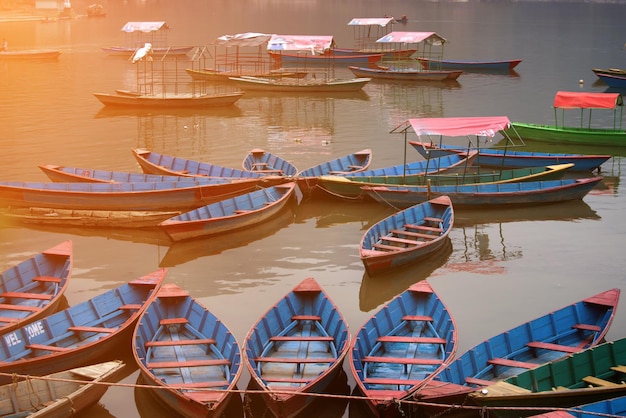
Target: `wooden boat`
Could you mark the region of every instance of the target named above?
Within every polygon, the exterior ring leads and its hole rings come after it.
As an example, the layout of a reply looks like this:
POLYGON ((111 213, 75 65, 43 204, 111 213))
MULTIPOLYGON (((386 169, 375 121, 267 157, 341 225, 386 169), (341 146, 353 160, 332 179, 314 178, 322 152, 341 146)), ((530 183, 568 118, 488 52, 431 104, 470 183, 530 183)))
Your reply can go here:
POLYGON ((72 242, 68 240, 23 261, 18 264, 7 269, 0 274, 0 283, 2 290, 0 294, 0 333, 9 333, 27 324, 38 320, 56 311, 67 288, 72 274, 73 251, 72 242))
POLYGON ((230 77, 229 79, 237 84, 238 87, 245 91, 262 91, 285 92, 310 93, 332 93, 355 92, 361 90, 372 78, 355 78, 342 80, 308 79, 301 78, 279 79, 241 76, 239 77, 230 77))
POLYGON ((357 77, 375 79, 402 81, 454 81, 458 79, 463 72, 459 70, 425 70, 412 67, 406 68, 396 68, 389 66, 381 66, 363 67, 349 66, 348 69, 357 77))
POLYGON ((305 396, 314 393, 322 393, 342 370, 342 364, 350 345, 350 336, 347 324, 343 316, 318 283, 312 278, 307 278, 297 285, 283 298, 270 308, 250 330, 245 339, 245 362, 251 377, 251 385, 260 389, 269 409, 278 417, 293 417, 313 401, 313 396, 305 396))
POLYGON ((191 46, 170 46, 167 40, 170 27, 165 21, 132 21, 126 23, 120 30, 125 33, 126 40, 126 46, 113 46, 103 47, 102 50, 110 55, 115 55, 130 58, 137 49, 138 46, 142 46, 147 42, 152 44, 152 56, 162 57, 186 55, 195 47, 191 46))
POLYGON ((555 410, 555 411, 532 415, 533 418, 591 418, 600 416, 619 417, 626 416, 626 396, 620 396, 600 401, 577 406, 572 408, 555 410))
POLYGON ((283 69, 270 70, 266 72, 260 72, 250 71, 246 72, 240 71, 224 71, 208 69, 194 70, 196 69, 186 69, 186 72, 195 80, 229 82, 231 77, 239 77, 243 76, 252 77, 257 77, 267 79, 294 78, 305 78, 309 72, 306 71, 302 71, 283 69))
POLYGON ((132 153, 144 173, 148 174, 167 175, 189 177, 221 177, 244 178, 262 178, 269 173, 262 173, 246 171, 183 158, 161 154, 144 149, 133 149, 132 153))
MULTIPOLYGON (((470 151, 475 150, 479 153, 474 160, 474 165, 486 167, 496 167, 506 169, 529 167, 541 167, 551 165, 572 163, 574 165, 567 170, 569 171, 586 172, 598 170, 602 164, 612 157, 609 154, 603 155, 555 153, 550 153, 530 151, 520 151, 508 149, 482 148, 470 148, 470 151)), ((446 144, 437 144, 430 142, 409 141, 409 144, 415 148, 423 157, 429 158, 456 153, 464 155, 468 152, 468 148, 446 144)))
POLYGON ((624 381, 626 373, 626 337, 592 347, 566 357, 523 372, 495 383, 469 395, 472 401, 499 416, 506 416, 513 413, 517 416, 527 416, 539 413, 547 407, 564 408, 626 395, 626 385, 624 381))
POLYGON ((160 223, 160 227, 168 234, 173 241, 177 241, 204 236, 213 235, 245 228, 262 223, 275 216, 287 205, 297 186, 295 182, 291 182, 271 187, 265 188, 224 200, 192 210, 170 218, 160 223))
MULTIPOLYGON (((111 171, 97 169, 68 167, 55 165, 40 165, 38 166, 51 181, 64 183, 71 182, 96 183, 133 183, 138 182, 142 183, 149 182, 180 181, 189 181, 189 176, 152 174, 111 171)), ((219 177, 198 177, 193 179, 194 181, 203 182, 203 180, 220 179, 219 177)), ((230 177, 224 177, 223 179, 227 179, 230 177)))
POLYGON ((295 178, 301 190, 305 192, 313 190, 317 184, 317 180, 320 176, 327 175, 336 175, 353 174, 367 170, 371 164, 372 154, 371 149, 366 149, 337 158, 314 166, 298 172, 295 178))
POLYGON ((241 373, 241 350, 233 334, 217 317, 185 291, 174 284, 166 284, 158 291, 157 296, 150 304, 141 316, 134 331, 132 342, 134 356, 144 381, 153 387, 152 392, 160 400, 179 414, 188 417, 220 417, 231 391, 236 390, 236 385, 241 373))
POLYGON ((590 178, 551 180, 532 182, 523 182, 499 184, 487 184, 425 187, 421 186, 385 186, 373 187, 367 186, 361 187, 364 194, 380 203, 397 208, 405 208, 431 199, 435 197, 446 195, 450 197, 455 207, 466 206, 516 206, 545 204, 582 199, 601 181, 603 177, 592 177, 590 178))
POLYGON ((361 327, 353 341, 350 351, 350 366, 358 389, 365 398, 369 409, 377 416, 392 416, 388 414, 402 412, 402 400, 409 399, 452 360, 456 352, 457 336, 455 322, 445 305, 426 281, 422 281, 415 284, 383 306, 361 327))
POLYGON ((449 60, 426 58, 419 57, 417 59, 424 68, 430 70, 458 70, 480 72, 507 72, 514 69, 522 61, 521 59, 482 61, 469 61, 449 60))
POLYGON ((0 209, 0 217, 12 222, 29 225, 52 226, 61 226, 95 228, 144 228, 157 227, 160 222, 180 214, 180 211, 154 211, 82 210, 47 208, 29 207, 27 208, 8 208, 0 209))
POLYGON ((379 62, 383 57, 383 53, 368 53, 360 52, 348 49, 343 49, 333 48, 317 55, 310 55, 296 52, 268 51, 271 57, 276 63, 276 65, 282 65, 286 63, 297 63, 306 60, 309 65, 317 63, 327 64, 329 63, 337 65, 364 64, 370 65, 379 62))
MULTIPOLYGON (((354 48, 339 48, 335 47, 333 50, 334 54, 383 53, 383 59, 407 58, 417 52, 417 49, 400 48, 387 44, 377 43, 376 40, 388 34, 393 29, 393 25, 402 21, 389 16, 381 18, 353 18, 347 24, 353 29, 354 35, 354 48)), ((406 16, 404 16, 404 22, 406 22, 406 16)))
POLYGON ((165 277, 166 269, 161 269, 98 295, 91 299, 4 334, 0 342, 2 349, 0 353, 0 383, 10 383, 12 373, 40 376, 90 364, 110 358, 120 347, 131 343, 132 332, 139 317, 149 303, 153 300, 165 277))
POLYGON ((416 261, 430 255, 443 247, 454 224, 454 213, 451 201, 447 196, 442 196, 421 204, 416 205, 396 213, 380 221, 368 229, 363 236, 360 245, 360 257, 367 271, 370 276, 416 261))
MULTIPOLYGON (((176 56, 187 55, 195 46, 165 46, 161 47, 153 46, 151 55, 156 57, 171 56, 176 56)), ((102 47, 102 50, 109 55, 116 56, 122 56, 128 58, 130 58, 137 49, 136 47, 118 46, 112 46, 102 47)))
MULTIPOLYGON (((415 400, 427 404, 440 403, 439 413, 453 405, 464 405, 468 394, 498 381, 532 369, 602 343, 613 321, 620 297, 620 290, 616 288, 591 296, 512 328, 500 334, 496 335, 473 347, 457 358, 416 394, 415 400)), ((428 412, 435 414, 438 408, 431 406, 428 412)))
POLYGON ((122 377, 122 371, 125 366, 123 362, 116 360, 75 368, 41 377, 29 376, 24 376, 22 380, 0 386, 0 415, 4 417, 31 417, 35 418, 50 417, 67 417, 79 414, 97 403, 107 390, 109 386, 103 383, 113 383, 122 377))
POLYGON ((601 73, 596 75, 601 80, 610 87, 619 88, 626 88, 626 74, 613 74, 601 73))
POLYGON ((0 60, 47 60, 56 59, 60 56, 61 52, 60 50, 46 49, 33 49, 29 50, 14 50, 0 51, 0 60))
POLYGON ((622 96, 618 93, 565 92, 560 90, 556 95, 554 100, 555 116, 555 125, 550 125, 516 122, 512 122, 510 127, 503 131, 507 134, 517 135, 522 138, 537 141, 564 143, 588 144, 599 146, 626 146, 626 129, 622 126, 621 115, 617 117, 617 108, 623 106, 622 96), (603 128, 591 127, 591 111, 601 109, 614 111, 614 118, 613 127, 603 128), (565 125, 564 114, 568 110, 580 110, 581 118, 579 126, 565 125), (589 118, 588 122, 583 122, 582 118, 584 110, 587 109, 589 118), (559 122, 557 115, 558 108, 562 110, 563 116, 559 122))
POLYGON ((242 166, 245 171, 260 172, 275 175, 292 177, 298 173, 298 169, 291 163, 274 154, 261 149, 253 149, 247 154, 242 163, 242 166))
POLYGON ((211 179, 200 181, 189 180, 174 182, 124 183, 113 184, 109 183, 59 183, 17 182, 0 182, 0 207, 46 207, 60 209, 118 211, 174 211, 187 210, 254 190, 260 185, 258 179, 211 179))
POLYGON ((329 194, 346 198, 357 198, 364 197, 362 187, 396 186, 421 187, 431 186, 436 187, 466 185, 473 185, 502 184, 523 182, 544 181, 562 178, 566 171, 573 164, 562 164, 554 166, 524 168, 509 170, 496 170, 482 169, 466 173, 426 173, 403 176, 323 176, 318 179, 318 186, 329 194))
POLYGON ((618 68, 611 68, 607 69, 593 68, 592 71, 597 75, 604 74, 613 75, 617 75, 622 76, 626 75, 626 70, 618 68))
POLYGON ((179 93, 147 94, 118 94, 94 93, 94 95, 104 106, 140 107, 159 108, 203 107, 201 108, 233 105, 244 93, 240 91, 239 92, 203 94, 179 93))

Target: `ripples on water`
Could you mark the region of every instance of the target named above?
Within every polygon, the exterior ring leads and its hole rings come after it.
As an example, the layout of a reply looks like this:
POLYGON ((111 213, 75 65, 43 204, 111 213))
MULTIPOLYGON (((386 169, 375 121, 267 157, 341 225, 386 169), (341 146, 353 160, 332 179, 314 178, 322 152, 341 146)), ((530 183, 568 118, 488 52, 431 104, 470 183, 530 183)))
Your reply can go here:
MULTIPOLYGON (((58 62, 0 63, 0 171, 4 180, 45 181, 38 163, 138 172, 130 151, 134 146, 238 168, 251 148, 262 148, 288 159, 301 169, 365 148, 374 149, 374 168, 403 162, 403 136, 388 133, 407 118, 422 117, 508 115, 513 121, 552 122, 551 104, 556 90, 606 91, 604 86, 595 83, 591 67, 620 67, 624 61, 623 5, 578 3, 447 3, 394 0, 386 2, 355 1, 333 4, 333 14, 323 1, 275 1, 189 2, 107 2, 107 17, 43 24, 38 22, 0 23, 0 36, 8 37, 11 48, 52 47, 64 50, 58 62), (170 43, 201 45, 222 35, 252 31, 291 34, 333 34, 340 46, 351 45, 352 31, 345 25, 352 17, 375 17, 387 14, 408 14, 410 21, 396 30, 435 31, 448 39, 447 59, 524 59, 514 73, 502 75, 463 74, 455 84, 417 84, 371 82, 358 94, 328 97, 247 93, 233 108, 202 110, 134 111, 103 108, 91 93, 131 88, 135 79, 134 67, 123 59, 105 56, 100 47, 122 43, 121 25, 131 20, 166 20, 172 27, 170 43)), ((373 310, 417 280, 428 277, 455 317, 459 332, 459 353, 492 335, 587 296, 612 287, 624 287, 623 247, 626 230, 622 215, 626 203, 620 189, 623 158, 618 156, 603 165, 604 183, 581 202, 527 209, 457 211, 450 247, 428 261, 391 274, 371 278, 366 275, 357 253, 363 231, 393 211, 380 205, 311 198, 266 225, 224 237, 171 245, 161 232, 27 227, 0 224, 0 265, 7 266, 70 237, 75 242, 74 278, 66 297, 71 305, 162 266, 169 268, 168 281, 180 284, 203 302, 231 328, 241 343, 248 329, 267 308, 308 275, 316 278, 339 306, 355 333, 373 310)), ((90 416, 153 416, 152 403, 125 388, 111 388, 90 416)), ((529 144, 534 150, 626 154, 623 150, 529 144)), ((626 315, 620 309, 609 338, 626 335, 626 315)), ((334 415, 342 415, 346 405, 335 405, 334 415)), ((138 373, 132 373, 124 382, 134 384, 138 373)), ((86 3, 72 2, 76 10, 85 9, 86 3)), ((337 69, 338 75, 350 75, 346 69, 337 69)), ((248 378, 244 375, 239 389, 244 389, 248 378)))

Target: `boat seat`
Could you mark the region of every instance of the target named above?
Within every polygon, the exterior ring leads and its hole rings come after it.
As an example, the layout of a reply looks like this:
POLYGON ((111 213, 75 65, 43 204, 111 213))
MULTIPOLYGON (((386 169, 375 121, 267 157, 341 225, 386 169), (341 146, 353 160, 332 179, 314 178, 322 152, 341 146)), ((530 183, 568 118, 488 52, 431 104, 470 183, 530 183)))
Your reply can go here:
POLYGON ((252 165, 253 169, 259 167, 267 167, 268 165, 268 163, 264 162, 259 162, 257 163, 252 163, 252 165))
POLYGON ((331 342, 335 339, 331 336, 310 336, 294 335, 292 336, 276 336, 270 337, 270 341, 279 341, 283 342, 285 341, 308 342, 317 342, 326 341, 331 342))
POLYGON ((422 242, 414 240, 405 239, 391 236, 385 236, 380 238, 382 239, 380 240, 395 242, 409 245, 414 246, 418 246, 422 244, 422 242))
POLYGON ((165 318, 167 319, 162 319, 160 320, 160 324, 161 326, 172 325, 176 325, 187 324, 188 320, 185 318, 165 318))
POLYGON ((492 381, 470 377, 465 377, 465 382, 470 385, 483 386, 488 386, 494 383, 493 381, 492 381))
POLYGON ((626 374, 626 366, 620 365, 612 367, 611 366, 611 370, 612 370, 617 372, 626 374))
POLYGON ((396 385, 400 386, 407 385, 412 386, 425 381, 423 380, 414 380, 402 379, 380 378, 365 378, 362 382, 366 384, 387 385, 396 385))
POLYGON ((572 325, 572 329, 573 328, 581 330, 593 331, 594 332, 599 332, 601 331, 601 327, 596 325, 586 324, 576 324, 572 325))
POLYGON ((146 342, 144 346, 147 348, 152 347, 180 346, 191 345, 213 344, 217 344, 215 339, 197 339, 195 340, 181 340, 173 341, 175 340, 163 341, 152 341, 146 342))
POLYGON ((292 322, 293 321, 304 321, 308 320, 315 321, 321 321, 321 317, 316 315, 295 315, 291 317, 292 322))
POLYGON ((62 279, 58 277, 46 276, 41 276, 33 278, 33 281, 37 282, 46 283, 59 283, 63 280, 62 279))
POLYGON ((444 220, 440 218, 428 217, 424 217, 423 219, 428 222, 430 222, 438 224, 443 223, 444 220))
POLYGON ((70 349, 71 348, 65 347, 53 346, 49 345, 37 344, 29 344, 25 346, 28 349, 42 350, 60 352, 66 351, 70 349))
POLYGON ((177 388, 190 389, 194 389, 211 388, 228 386, 231 383, 223 379, 218 381, 206 381, 189 383, 171 384, 171 386, 177 388))
POLYGON ((569 353, 578 353, 581 349, 577 347, 567 346, 556 344, 540 342, 536 341, 533 341, 526 344, 529 348, 543 349, 547 350, 564 352, 569 353))
POLYGON ((439 236, 431 234, 426 234, 405 230, 397 229, 393 229, 389 231, 395 234, 409 236, 419 238, 428 239, 432 240, 437 238, 439 236))
POLYGON ((68 327, 68 330, 78 332, 84 332, 105 333, 112 333, 118 330, 115 328, 96 327, 86 326, 71 326, 73 327, 68 327))
POLYGON ((305 364, 328 363, 336 362, 336 358, 332 357, 320 358, 304 357, 300 358, 296 357, 254 357, 255 362, 260 363, 262 362, 267 363, 273 362, 274 363, 282 363, 305 364))
POLYGON ((119 307, 118 309, 123 310, 137 310, 141 309, 141 305, 139 304, 127 304, 119 307))
POLYGON ((403 322, 404 321, 421 321, 432 322, 433 318, 429 316, 411 315, 406 315, 402 317, 403 322))
POLYGON ((619 384, 612 382, 593 376, 587 376, 582 378, 583 381, 593 386, 600 387, 616 387, 623 386, 619 384))
POLYGON ((443 232, 443 229, 438 227, 432 227, 421 225, 405 224, 404 227, 408 229, 413 229, 425 231, 432 232, 440 233, 443 232))
POLYGON ((285 377, 270 377, 262 376, 262 379, 267 382, 276 383, 291 383, 306 384, 318 376, 316 376, 307 378, 285 377))
POLYGON ((507 359, 501 358, 495 358, 488 360, 488 363, 493 365, 509 367, 517 368, 530 369, 537 368, 538 364, 526 362, 507 359))
POLYGON ((399 251, 405 249, 405 247, 395 246, 382 244, 376 243, 371 246, 375 249, 378 249, 392 251, 399 251))
POLYGON ((5 323, 14 323, 19 322, 20 318, 2 317, 0 317, 0 322, 5 323))
POLYGON ((54 297, 49 294, 34 293, 24 292, 3 292, 5 293, 0 293, 0 297, 9 298, 31 299, 46 300, 50 300, 54 297))
POLYGON ((380 342, 399 343, 415 343, 438 344, 445 344, 446 342, 445 338, 431 337, 423 337, 401 336, 381 336, 376 340, 380 342))
POLYGON ((34 312, 41 310, 41 307, 35 306, 22 305, 4 304, 0 304, 0 310, 4 310, 27 311, 34 312))
POLYGON ((160 368, 171 368, 192 367, 215 366, 230 366, 231 362, 227 359, 207 359, 203 360, 176 361, 154 362, 150 362, 145 364, 149 369, 160 368))
POLYGON ((364 356, 361 360, 366 363, 388 363, 401 364, 424 365, 442 365, 442 359, 413 358, 393 357, 364 356))

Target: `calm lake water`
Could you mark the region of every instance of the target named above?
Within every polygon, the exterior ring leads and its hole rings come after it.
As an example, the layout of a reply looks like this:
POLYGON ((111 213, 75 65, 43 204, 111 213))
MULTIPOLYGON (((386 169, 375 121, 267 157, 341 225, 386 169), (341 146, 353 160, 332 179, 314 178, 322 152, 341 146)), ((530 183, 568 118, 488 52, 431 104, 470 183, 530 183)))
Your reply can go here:
MULTIPOLYGON (((513 121, 552 122, 552 100, 557 90, 604 92, 607 87, 598 83, 591 67, 626 67, 625 4, 525 2, 423 2, 412 0, 330 2, 321 0, 149 1, 104 2, 107 17, 53 22, 0 22, 0 37, 6 37, 11 48, 59 48, 64 50, 58 61, 21 63, 0 61, 0 171, 2 180, 46 181, 39 164, 139 172, 130 150, 142 146, 159 152, 238 168, 248 150, 259 147, 286 158, 302 169, 365 148, 373 149, 373 169, 403 162, 404 137, 388 133, 408 118, 506 115, 513 121), (104 109, 91 93, 132 88, 135 72, 131 62, 106 55, 100 48, 125 42, 120 28, 128 21, 165 20, 172 28, 169 38, 171 45, 205 45, 221 35, 247 32, 334 35, 339 46, 351 46, 354 32, 346 25, 353 17, 381 17, 387 14, 410 18, 396 30, 437 32, 449 41, 445 53, 448 59, 523 59, 514 73, 503 75, 463 74, 454 85, 372 82, 359 94, 338 97, 262 94, 247 94, 232 107, 197 111, 140 112, 104 109)), ((69 238, 74 241, 74 273, 66 298, 70 306, 160 267, 168 267, 167 281, 182 286, 220 317, 242 343, 246 332, 270 306, 304 278, 313 277, 322 284, 346 317, 354 333, 379 306, 419 280, 427 278, 455 317, 459 338, 458 353, 504 330, 604 290, 617 287, 625 290, 626 196, 620 189, 626 148, 560 147, 529 143, 528 148, 566 152, 609 153, 616 155, 601 168, 606 180, 582 201, 526 209, 457 210, 450 249, 430 260, 387 276, 368 278, 357 253, 363 231, 393 210, 376 204, 326 199, 306 199, 291 212, 260 228, 223 237, 171 245, 163 235, 152 231, 135 231, 25 227, 0 224, 0 268, 5 268, 69 238)), ((125 417, 169 415, 157 409, 145 394, 128 387, 112 388, 87 415, 125 417)), ((626 310, 620 308, 608 336, 611 340, 626 336, 626 310)), ((325 416, 349 416, 345 402, 327 402, 325 416)), ((84 13, 89 1, 71 2, 77 13, 84 13)), ((136 384, 138 373, 135 369, 122 382, 136 384)), ((120 347, 120 354, 132 362, 128 347, 120 347)), ((612 116, 596 113, 599 121, 610 123, 612 116)), ((342 389, 347 392, 355 385, 349 376, 342 389)), ((244 374, 238 388, 244 389, 250 377, 244 374)), ((229 415, 241 416, 242 405, 229 415)), ((410 149, 409 156, 416 160, 422 158, 410 149)))

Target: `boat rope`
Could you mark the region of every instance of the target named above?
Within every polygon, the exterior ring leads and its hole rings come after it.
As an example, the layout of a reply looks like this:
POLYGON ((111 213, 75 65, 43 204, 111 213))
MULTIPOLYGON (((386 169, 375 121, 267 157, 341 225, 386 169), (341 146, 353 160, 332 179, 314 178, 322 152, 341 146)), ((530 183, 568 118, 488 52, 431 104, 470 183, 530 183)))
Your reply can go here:
MULTIPOLYGON (((41 405, 41 400, 35 389, 34 390, 32 379, 29 378, 28 380, 27 378, 28 396, 29 402, 32 408, 36 410, 38 405, 41 405), (34 402, 33 400, 34 397, 34 402)), ((14 388, 18 388, 16 382, 13 383, 15 384, 14 388)))
POLYGON ((378 192, 374 191, 374 192, 382 202, 383 202, 392 208, 397 211, 399 211, 402 209, 398 207, 397 207, 381 196, 378 192))
POLYGON ((331 191, 318 184, 314 187, 316 187, 329 194, 333 196, 348 200, 357 200, 362 198, 363 194, 361 190, 360 194, 354 197, 342 195, 331 191))
MULTIPOLYGON (((398 399, 391 400, 405 416, 403 406, 412 407, 418 410, 422 407, 435 407, 443 412, 431 416, 434 418, 444 415, 452 411, 473 411, 486 416, 488 411, 531 411, 536 414, 543 412, 561 411, 566 412, 581 412, 574 407, 569 408, 557 407, 513 407, 477 406, 465 404, 448 404, 425 402, 420 400, 398 399)), ((137 383, 129 383, 79 380, 45 376, 24 375, 13 373, 0 373, 0 377, 13 377, 15 383, 22 379, 29 380, 29 385, 35 380, 71 383, 82 385, 100 385, 111 387, 137 389, 166 390, 187 390, 189 388, 179 387, 175 384, 166 386, 137 383)), ((351 400, 366 400, 363 396, 348 394, 317 393, 305 392, 295 392, 291 390, 281 390, 276 386, 271 392, 278 394, 286 394, 319 398, 351 400)), ((267 391, 260 389, 243 389, 199 388, 192 391, 197 392, 205 391, 212 392, 236 393, 242 395, 265 395, 267 391)), ((620 418, 620 415, 584 411, 586 415, 607 418, 620 418)), ((369 398, 378 401, 391 401, 387 398, 370 394, 369 398)))

